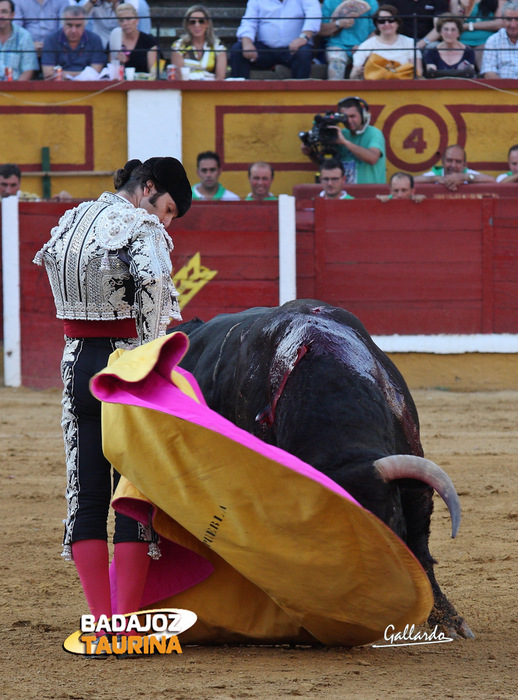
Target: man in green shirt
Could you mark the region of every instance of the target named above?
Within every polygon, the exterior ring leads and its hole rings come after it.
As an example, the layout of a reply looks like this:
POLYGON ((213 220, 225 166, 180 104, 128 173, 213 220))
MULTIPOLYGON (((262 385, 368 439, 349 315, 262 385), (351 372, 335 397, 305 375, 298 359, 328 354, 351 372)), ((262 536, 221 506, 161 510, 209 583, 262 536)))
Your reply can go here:
POLYGON ((209 151, 201 152, 197 157, 197 172, 200 182, 192 186, 192 194, 193 200, 236 201, 240 199, 238 195, 226 189, 219 182, 219 177, 221 173, 221 167, 219 155, 215 152, 209 151))
POLYGON ((277 197, 270 192, 270 188, 274 177, 274 168, 268 163, 261 161, 251 164, 248 171, 248 176, 251 192, 246 196, 245 201, 270 201, 277 200, 277 197))
MULTIPOLYGON (((336 155, 344 164, 346 182, 350 184, 384 184, 386 180, 386 157, 385 138, 380 130, 370 125, 370 116, 367 103, 359 97, 348 97, 341 100, 338 104, 338 110, 345 118, 347 128, 341 130, 339 126, 329 126, 328 129, 335 129, 337 133, 336 141, 331 145, 336 146, 336 155)), ((321 166, 312 154, 312 148, 301 143, 302 152, 312 158, 316 165, 321 166)))
POLYGON ((381 184, 386 182, 386 153, 384 136, 380 130, 370 125, 370 115, 367 104, 362 100, 356 97, 348 97, 338 103, 339 112, 346 117, 348 128, 341 130, 337 127, 329 127, 337 130, 338 157, 344 163, 346 183, 369 184, 381 184))
POLYGON ((344 190, 345 181, 345 172, 344 167, 341 161, 337 159, 332 158, 323 161, 321 168, 320 183, 324 186, 319 196, 327 200, 332 200, 355 199, 344 190))

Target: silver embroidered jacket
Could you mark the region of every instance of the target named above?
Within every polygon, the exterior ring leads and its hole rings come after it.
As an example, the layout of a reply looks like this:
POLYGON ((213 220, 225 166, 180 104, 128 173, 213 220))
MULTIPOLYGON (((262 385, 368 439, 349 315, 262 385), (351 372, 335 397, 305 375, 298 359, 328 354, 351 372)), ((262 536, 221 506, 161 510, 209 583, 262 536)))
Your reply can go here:
POLYGON ((51 237, 35 257, 34 262, 45 265, 54 297, 58 318, 82 320, 110 320, 135 318, 140 342, 146 342, 164 334, 171 318, 181 319, 177 298, 177 292, 172 281, 170 252, 173 248, 172 240, 156 216, 136 207, 119 195, 105 192, 95 202, 85 202, 65 213, 51 233, 51 237))

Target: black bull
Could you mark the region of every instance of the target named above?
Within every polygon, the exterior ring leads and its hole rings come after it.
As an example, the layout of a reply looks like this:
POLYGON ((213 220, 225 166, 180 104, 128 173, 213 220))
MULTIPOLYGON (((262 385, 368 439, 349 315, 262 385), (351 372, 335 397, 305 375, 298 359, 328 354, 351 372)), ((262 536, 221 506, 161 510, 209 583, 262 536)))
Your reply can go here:
POLYGON ((472 637, 471 630, 442 592, 434 576, 433 560, 428 547, 434 487, 445 500, 451 513, 454 537, 460 520, 460 506, 453 484, 439 467, 422 457, 417 410, 403 377, 388 357, 376 346, 359 320, 347 311, 314 300, 296 300, 278 308, 255 308, 235 314, 220 315, 205 323, 195 320, 176 327, 190 337, 190 348, 181 365, 194 374, 210 407, 252 434, 291 453, 329 476, 384 522, 404 541, 420 562, 430 579, 434 596, 434 606, 428 622, 433 626, 438 624, 452 636, 472 637))

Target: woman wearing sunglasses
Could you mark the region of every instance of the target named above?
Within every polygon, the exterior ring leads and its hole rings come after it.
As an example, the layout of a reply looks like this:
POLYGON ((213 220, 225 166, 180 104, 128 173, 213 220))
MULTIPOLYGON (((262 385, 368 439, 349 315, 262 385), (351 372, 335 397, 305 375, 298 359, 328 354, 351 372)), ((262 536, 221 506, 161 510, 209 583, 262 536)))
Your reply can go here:
POLYGON ((213 27, 208 10, 203 5, 193 5, 187 11, 183 20, 183 35, 172 45, 171 63, 177 67, 177 78, 183 78, 181 69, 187 66, 190 70, 189 79, 224 79, 226 75, 227 59, 225 48, 215 36, 213 27))
POLYGON ((421 52, 415 49, 414 40, 399 33, 402 21, 396 8, 390 5, 381 5, 373 17, 375 28, 375 34, 359 45, 353 56, 353 67, 350 78, 381 79, 410 79, 414 77, 414 64, 419 77, 422 73, 422 61, 421 52))

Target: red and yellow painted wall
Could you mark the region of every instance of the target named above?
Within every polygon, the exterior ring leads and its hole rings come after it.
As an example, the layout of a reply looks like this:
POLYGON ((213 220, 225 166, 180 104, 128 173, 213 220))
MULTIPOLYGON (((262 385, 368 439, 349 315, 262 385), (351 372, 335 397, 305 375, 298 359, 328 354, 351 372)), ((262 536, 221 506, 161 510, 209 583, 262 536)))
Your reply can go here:
MULTIPOLYGON (((370 104, 374 124, 384 131, 388 146, 388 174, 400 168, 417 174, 431 167, 448 142, 466 146, 470 167, 493 174, 505 171, 508 146, 518 143, 518 92, 513 82, 419 81, 397 85, 357 82, 292 81, 184 85, 150 83, 41 85, 6 85, 0 96, 0 137, 2 162, 17 162, 25 173, 23 189, 41 194, 42 178, 28 174, 40 170, 41 148, 50 148, 53 195, 63 189, 80 198, 95 198, 103 189, 111 189, 111 173, 129 158, 168 153, 182 158, 194 182, 196 153, 215 148, 222 156, 224 184, 242 196, 248 193, 247 164, 260 158, 271 162, 276 170, 273 192, 291 192, 295 185, 313 181, 313 167, 301 154, 297 133, 310 127, 314 113, 333 107, 341 97, 358 94, 370 104)), ((517 270, 518 246, 515 230, 518 206, 512 193, 496 199, 427 200, 421 205, 360 199, 353 202, 316 203, 297 201, 297 296, 314 297, 352 309, 375 334, 518 334, 517 270)), ((278 303, 277 204, 211 203, 194 205, 188 216, 173 225, 175 271, 186 267, 213 278, 198 286, 184 311, 186 320, 196 314, 206 319, 219 312, 278 303)), ((25 385, 50 387, 59 384, 58 369, 63 327, 55 318, 46 275, 30 261, 67 205, 20 204, 20 264, 22 275, 22 371, 25 385)), ((508 363, 502 363, 503 388, 509 380, 508 363)), ((454 386, 462 372, 457 368, 449 375, 454 386)), ((425 387, 436 385, 428 371, 425 387)), ((490 354, 492 366, 502 356, 490 354)), ((196 282, 188 273, 186 288, 196 282)))
MULTIPOLYGON (((415 173, 424 172, 438 161, 440 153, 448 143, 459 143, 467 149, 469 165, 492 175, 505 171, 508 147, 518 142, 518 90, 513 81, 422 80, 377 82, 353 81, 260 81, 213 83, 128 82, 120 83, 48 84, 40 83, 4 84, 0 99, 0 151, 2 162, 15 162, 25 171, 32 172, 41 169, 41 147, 50 147, 51 168, 59 173, 52 177, 52 194, 64 189, 79 197, 94 197, 112 184, 108 173, 119 167, 129 157, 141 157, 129 143, 142 144, 142 157, 168 153, 182 158, 192 180, 196 181, 195 160, 198 151, 217 150, 222 159, 224 172, 222 180, 227 187, 244 197, 248 191, 246 169, 251 162, 261 159, 272 163, 276 170, 275 193, 291 193, 294 185, 313 181, 313 167, 301 153, 298 132, 310 128, 314 114, 334 107, 338 100, 348 95, 359 95, 370 104, 373 124, 383 130, 387 143, 387 175, 400 169, 415 173), (179 110, 165 108, 158 128, 154 120, 156 109, 154 100, 159 92, 178 95, 179 110), (171 153, 170 134, 179 129, 177 152, 171 153)), ((25 176, 24 189, 41 195, 41 177, 25 176)))

